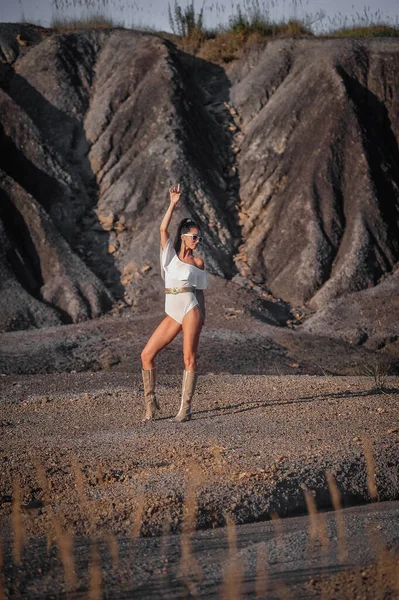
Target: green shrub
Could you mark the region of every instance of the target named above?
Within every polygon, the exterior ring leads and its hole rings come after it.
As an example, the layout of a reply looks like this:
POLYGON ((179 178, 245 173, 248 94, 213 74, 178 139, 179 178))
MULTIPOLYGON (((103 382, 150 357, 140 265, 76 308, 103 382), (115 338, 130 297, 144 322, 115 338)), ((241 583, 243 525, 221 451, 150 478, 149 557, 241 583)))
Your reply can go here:
POLYGON ((264 35, 270 35, 272 32, 272 25, 270 21, 268 10, 260 7, 259 0, 252 0, 252 3, 246 2, 243 8, 239 3, 237 6, 236 11, 237 12, 230 17, 229 22, 228 31, 242 38, 246 38, 253 33, 264 35))
POLYGON ((175 0, 173 10, 168 2, 168 9, 169 23, 173 33, 182 37, 189 37, 201 35, 205 38, 205 33, 203 25, 203 18, 204 4, 197 15, 195 11, 194 0, 183 9, 180 5, 177 0, 175 0))
POLYGON ((293 36, 300 35, 313 35, 310 26, 306 25, 306 20, 292 18, 287 21, 283 18, 279 21, 272 21, 269 4, 265 3, 261 5, 259 0, 244 0, 244 5, 237 5, 235 14, 230 17, 227 31, 236 35, 242 39, 246 39, 252 35, 258 35, 267 37, 277 35, 289 35, 293 36))
POLYGON ((329 19, 329 27, 327 34, 333 37, 399 37, 399 24, 398 19, 394 20, 388 17, 383 15, 379 9, 374 12, 368 7, 364 7, 363 12, 357 12, 349 16, 345 16, 339 13, 333 19, 329 19))

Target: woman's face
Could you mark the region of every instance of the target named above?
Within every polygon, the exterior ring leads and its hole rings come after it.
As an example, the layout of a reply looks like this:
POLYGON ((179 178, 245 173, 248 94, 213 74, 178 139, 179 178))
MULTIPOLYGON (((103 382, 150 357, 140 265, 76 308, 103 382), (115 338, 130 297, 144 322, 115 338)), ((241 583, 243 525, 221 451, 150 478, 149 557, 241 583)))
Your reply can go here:
POLYGON ((182 239, 187 247, 192 250, 194 250, 198 245, 200 243, 199 238, 200 236, 199 231, 197 227, 193 227, 189 230, 188 234, 182 234, 182 239))

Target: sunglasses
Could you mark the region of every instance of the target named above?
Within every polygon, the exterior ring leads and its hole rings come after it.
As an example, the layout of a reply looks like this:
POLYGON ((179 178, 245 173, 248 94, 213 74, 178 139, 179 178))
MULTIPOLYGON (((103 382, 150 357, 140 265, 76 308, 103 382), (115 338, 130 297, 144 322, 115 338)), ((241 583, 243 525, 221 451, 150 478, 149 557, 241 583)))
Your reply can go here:
POLYGON ((199 236, 200 235, 187 233, 185 234, 181 234, 185 236, 191 237, 193 242, 199 241, 197 242, 201 243, 203 241, 203 237, 199 236))

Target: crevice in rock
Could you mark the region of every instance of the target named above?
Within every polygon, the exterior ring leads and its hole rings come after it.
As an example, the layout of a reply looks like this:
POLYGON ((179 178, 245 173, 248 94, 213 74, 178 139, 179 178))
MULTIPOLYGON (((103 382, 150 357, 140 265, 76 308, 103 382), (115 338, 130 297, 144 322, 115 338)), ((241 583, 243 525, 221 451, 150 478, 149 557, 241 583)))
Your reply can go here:
POLYGON ((40 290, 44 283, 41 271, 40 260, 28 228, 25 223, 24 219, 16 209, 5 193, 0 188, 0 219, 2 220, 5 230, 10 242, 6 252, 6 256, 19 283, 35 298, 42 300, 40 290))
MULTIPOLYGON (((76 118, 69 115, 52 104, 20 74, 15 73, 8 83, 6 91, 22 110, 26 112, 39 129, 45 140, 44 153, 44 160, 49 162, 49 171, 53 173, 53 178, 34 166, 24 154, 18 150, 10 139, 3 135, 3 139, 10 151, 9 158, 2 156, 5 163, 4 170, 34 196, 53 219, 59 230, 92 271, 109 286, 115 297, 120 298, 123 294, 123 288, 120 283, 120 273, 116 267, 114 259, 108 252, 108 236, 96 231, 91 225, 98 221, 95 211, 99 195, 98 186, 88 158, 90 146, 85 134, 83 124, 76 118), (64 187, 54 176, 57 176, 66 182, 64 187), (52 154, 56 147, 55 161, 52 154)), ((67 49, 72 52, 71 48, 80 36, 71 36, 68 40, 67 49)), ((79 95, 82 103, 89 92, 86 91, 79 95)), ((81 87, 79 76, 75 74, 75 80, 81 87)))
MULTIPOLYGON (((169 46, 169 60, 174 73, 175 91, 175 101, 181 129, 178 135, 187 160, 194 166, 204 189, 210 196, 216 211, 214 222, 204 221, 204 227, 211 259, 210 269, 230 280, 237 272, 233 259, 234 254, 242 242, 241 226, 238 218, 239 196, 239 178, 238 167, 234 150, 234 136, 237 129, 229 109, 229 91, 231 84, 225 71, 222 67, 176 50, 173 46, 169 46), (220 240, 224 236, 225 242, 221 245, 220 240)), ((204 212, 198 205, 194 209, 199 213, 204 212)))
POLYGON ((2 125, 0 123, 0 145, 2 150, 1 167, 3 171, 16 181, 28 192, 37 199, 46 211, 50 214, 52 205, 58 201, 62 201, 66 191, 57 180, 50 176, 31 162, 23 152, 17 148, 11 137, 7 136, 2 125))
POLYGON ((385 272, 389 272, 399 259, 399 152, 398 141, 393 133, 387 109, 375 94, 340 67, 338 70, 344 82, 347 92, 355 107, 361 131, 365 157, 367 160, 370 171, 370 177, 374 185, 380 214, 378 234, 374 231, 375 215, 368 215, 368 227, 374 239, 379 241, 379 251, 384 260, 385 265, 376 266, 375 276, 376 280, 385 272), (382 249, 381 242, 386 246, 382 249))

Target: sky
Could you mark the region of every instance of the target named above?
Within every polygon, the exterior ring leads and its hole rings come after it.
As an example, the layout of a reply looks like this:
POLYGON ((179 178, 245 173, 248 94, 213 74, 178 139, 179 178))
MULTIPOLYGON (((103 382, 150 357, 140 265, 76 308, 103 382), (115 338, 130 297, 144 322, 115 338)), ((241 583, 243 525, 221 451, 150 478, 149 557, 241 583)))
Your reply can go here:
MULTIPOLYGON (((0 0, 0 22, 17 22, 22 20, 38 23, 44 26, 49 26, 53 18, 62 18, 86 16, 97 10, 128 27, 150 26, 158 30, 171 31, 168 15, 168 0, 0 0)), ((308 15, 310 22, 322 10, 325 15, 324 20, 316 22, 316 28, 329 29, 331 25, 342 26, 346 15, 349 24, 365 11, 372 16, 378 13, 381 17, 399 25, 399 0, 240 0, 205 0, 204 5, 204 19, 206 27, 211 28, 228 22, 229 16, 237 10, 237 4, 253 6, 256 1, 263 10, 268 10, 272 20, 294 17, 304 18, 308 15)), ((198 12, 203 4, 203 0, 194 0, 195 7, 198 12)), ((177 0, 181 7, 187 6, 188 0, 177 0)), ((172 6, 175 0, 170 0, 172 6)))

